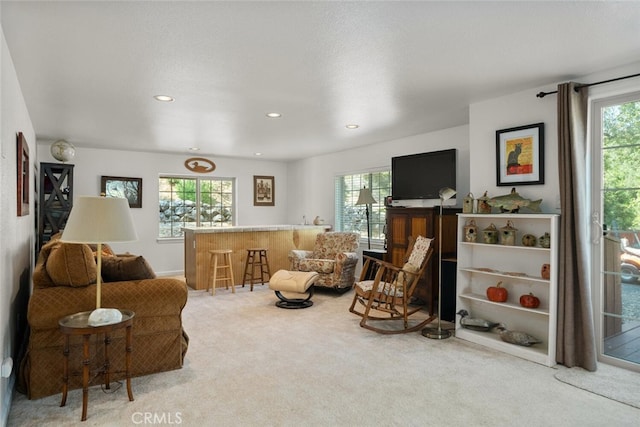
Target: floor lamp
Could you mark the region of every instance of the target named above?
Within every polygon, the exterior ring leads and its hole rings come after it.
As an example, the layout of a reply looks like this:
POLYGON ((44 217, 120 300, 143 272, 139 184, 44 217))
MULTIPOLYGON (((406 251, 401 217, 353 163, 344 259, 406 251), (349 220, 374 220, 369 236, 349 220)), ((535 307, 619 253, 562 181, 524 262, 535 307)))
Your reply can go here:
POLYGON ((424 328, 421 332, 423 336, 434 339, 445 339, 451 337, 451 332, 442 328, 441 325, 442 291, 442 231, 443 205, 444 201, 448 200, 456 194, 455 190, 448 187, 439 189, 440 205, 439 228, 439 235, 438 239, 439 247, 439 259, 438 280, 439 284, 438 305, 438 324, 437 328, 424 328))
POLYGON ((137 240, 137 235, 133 225, 128 200, 124 198, 115 198, 82 196, 75 201, 61 237, 59 241, 71 243, 96 244, 97 248, 96 260, 97 266, 96 297, 96 309, 89 315, 89 324, 93 326, 115 323, 121 320, 121 312, 114 308, 101 308, 101 292, 102 244, 109 242, 127 242, 137 240))
POLYGON ((369 214, 370 216, 369 209, 369 204, 374 204, 378 202, 373 198, 372 194, 371 189, 367 189, 366 186, 360 190, 358 199, 355 205, 365 205, 366 207, 367 234, 368 242, 368 249, 370 249, 370 231, 369 214))

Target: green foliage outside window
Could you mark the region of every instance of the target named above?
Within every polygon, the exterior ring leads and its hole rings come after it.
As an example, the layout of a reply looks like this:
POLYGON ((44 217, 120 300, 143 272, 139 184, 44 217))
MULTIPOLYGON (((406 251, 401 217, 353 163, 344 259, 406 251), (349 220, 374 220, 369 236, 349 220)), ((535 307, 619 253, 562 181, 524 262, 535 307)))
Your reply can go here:
POLYGON ((369 206, 370 214, 371 239, 384 239, 386 216, 384 201, 385 197, 391 194, 391 175, 389 171, 376 172, 341 176, 337 177, 335 182, 336 206, 336 229, 343 231, 354 231, 359 233, 364 240, 367 236, 366 206, 356 206, 360 190, 365 186, 371 189, 373 198, 378 202, 369 206))
POLYGON ((630 102, 623 104, 611 106, 603 109, 603 174, 604 222, 612 230, 624 231, 640 229, 640 102, 630 102))
POLYGON ((159 237, 181 237, 183 233, 182 228, 188 226, 199 226, 220 227, 233 225, 234 195, 234 180, 230 179, 196 178, 168 177, 160 177, 159 182, 159 237))

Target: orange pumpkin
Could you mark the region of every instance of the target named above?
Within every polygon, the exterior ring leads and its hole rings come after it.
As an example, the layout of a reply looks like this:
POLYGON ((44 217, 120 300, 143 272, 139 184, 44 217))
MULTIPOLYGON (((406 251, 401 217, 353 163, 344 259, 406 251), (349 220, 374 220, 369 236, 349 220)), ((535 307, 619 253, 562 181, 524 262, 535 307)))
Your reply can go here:
POLYGON ((535 296, 531 293, 527 294, 529 295, 522 295, 519 300, 521 306, 527 308, 537 308, 540 304, 540 299, 535 296))
POLYGON ((503 281, 499 281, 495 286, 487 287, 486 293, 488 300, 494 302, 503 302, 507 301, 508 296, 508 292, 506 288, 501 287, 503 281))

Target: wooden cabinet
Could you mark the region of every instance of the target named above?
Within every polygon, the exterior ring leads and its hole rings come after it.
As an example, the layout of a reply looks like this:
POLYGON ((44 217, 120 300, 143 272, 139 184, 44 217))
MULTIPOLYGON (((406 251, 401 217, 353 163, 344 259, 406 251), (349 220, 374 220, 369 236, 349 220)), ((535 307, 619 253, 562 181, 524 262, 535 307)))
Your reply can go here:
MULTIPOLYGON (((434 253, 426 270, 424 276, 420 281, 416 290, 415 297, 427 304, 430 314, 434 313, 438 296, 439 222, 440 207, 422 208, 402 208, 388 207, 386 211, 386 242, 387 254, 385 260, 399 266, 404 265, 404 257, 407 249, 410 235, 414 239, 419 235, 433 239, 434 253)), ((457 248, 456 244, 457 220, 456 214, 462 210, 451 208, 444 208, 443 213, 442 251, 443 258, 455 258, 457 248)))
POLYGON ((559 216, 551 214, 501 214, 497 215, 461 214, 458 221, 457 310, 466 309, 472 318, 479 318, 498 323, 502 323, 510 330, 525 332, 543 341, 530 347, 521 346, 502 341, 497 331, 485 332, 462 328, 460 322, 456 322, 456 337, 464 339, 548 366, 555 366, 557 309, 558 233, 559 216), (515 245, 484 244, 482 230, 493 224, 499 229, 507 225, 507 221, 511 221, 516 229, 515 245), (489 301, 486 296, 486 289, 501 281, 508 292, 508 301, 501 303, 489 301), (522 245, 522 236, 529 234, 538 237, 550 233, 550 248, 522 245), (520 296, 532 293, 542 301, 538 308, 524 308, 519 303, 520 296), (464 236, 464 227, 470 219, 474 221, 478 230, 476 242, 467 242, 464 236), (542 264, 549 264, 551 273, 549 279, 541 277, 542 264))
POLYGON ((39 201, 38 208, 38 250, 55 234, 64 229, 73 204, 73 173, 74 165, 55 163, 40 163, 39 201))

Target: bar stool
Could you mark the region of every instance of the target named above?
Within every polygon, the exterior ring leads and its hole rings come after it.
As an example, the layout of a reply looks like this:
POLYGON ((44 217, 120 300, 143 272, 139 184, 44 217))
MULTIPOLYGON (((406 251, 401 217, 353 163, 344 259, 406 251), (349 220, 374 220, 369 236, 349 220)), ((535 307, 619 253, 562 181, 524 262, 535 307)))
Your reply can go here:
POLYGON ((253 287, 254 283, 259 283, 263 284, 269 282, 271 276, 267 256, 267 249, 263 248, 252 248, 247 250, 247 257, 244 270, 243 283, 243 288, 248 279, 250 286, 250 291, 253 291, 253 287), (258 270, 259 272, 259 276, 255 275, 258 270))
POLYGON ((216 250, 209 250, 210 255, 209 274, 213 281, 212 288, 212 295, 215 295, 216 285, 218 281, 224 281, 227 289, 229 288, 229 284, 231 284, 232 293, 235 293, 234 281, 231 257, 233 251, 230 249, 218 249, 216 250), (218 277, 218 270, 222 270, 223 275, 222 277, 218 277), (219 262, 219 256, 223 256, 220 264, 219 262))

